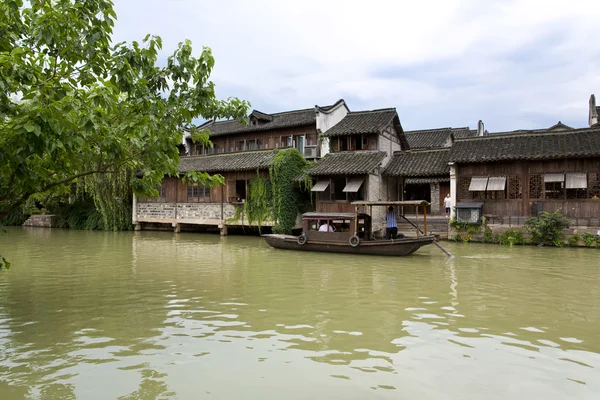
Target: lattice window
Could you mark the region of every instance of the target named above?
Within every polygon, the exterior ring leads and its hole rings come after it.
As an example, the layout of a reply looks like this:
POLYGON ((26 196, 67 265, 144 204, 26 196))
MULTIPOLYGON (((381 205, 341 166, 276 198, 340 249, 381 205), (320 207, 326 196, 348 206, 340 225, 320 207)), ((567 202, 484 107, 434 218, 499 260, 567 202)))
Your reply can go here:
POLYGON ((473 192, 470 192, 469 189, 471 181, 471 177, 459 177, 459 199, 472 199, 472 196, 473 192))
POLYGON ((162 203, 166 202, 166 188, 161 184, 162 185, 158 185, 154 188, 159 192, 159 196, 157 198, 143 197, 139 199, 139 202, 154 203, 162 203))
POLYGON ((508 198, 511 199, 522 199, 522 191, 521 176, 519 175, 510 175, 508 178, 508 186, 507 184, 508 198))
POLYGON ((564 188, 564 182, 544 182, 544 199, 553 199, 560 200, 564 199, 565 195, 564 188))
POLYGON ((600 172, 594 172, 592 173, 588 173, 588 198, 593 199, 600 199, 600 172))
POLYGON ((206 202, 210 202, 210 187, 195 184, 187 186, 187 202, 190 203, 206 202))
POLYGON ((531 174, 529 177, 529 198, 533 200, 541 200, 543 196, 543 187, 544 189, 543 174, 531 174))

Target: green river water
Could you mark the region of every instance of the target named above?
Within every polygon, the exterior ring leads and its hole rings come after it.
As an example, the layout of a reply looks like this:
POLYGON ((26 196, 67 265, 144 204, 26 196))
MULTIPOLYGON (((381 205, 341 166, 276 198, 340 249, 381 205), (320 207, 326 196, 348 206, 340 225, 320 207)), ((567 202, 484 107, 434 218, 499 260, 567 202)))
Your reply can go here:
POLYGON ((0 252, 12 261, 13 269, 0 272, 0 400, 29 398, 56 399, 320 399, 600 399, 600 251, 589 249, 563 249, 444 243, 457 256, 449 260, 434 245, 423 248, 412 256, 398 258, 307 253, 272 249, 258 237, 249 237, 163 232, 112 233, 33 228, 9 228, 7 234, 0 233, 0 252))

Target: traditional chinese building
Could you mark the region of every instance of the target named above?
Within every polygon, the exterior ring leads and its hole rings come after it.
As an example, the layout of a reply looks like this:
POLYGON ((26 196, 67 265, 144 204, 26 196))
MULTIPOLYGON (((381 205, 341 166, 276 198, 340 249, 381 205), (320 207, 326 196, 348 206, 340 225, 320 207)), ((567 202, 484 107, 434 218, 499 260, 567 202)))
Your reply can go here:
MULTIPOLYGON (((225 231, 228 226, 248 226, 248 221, 234 221, 235 206, 244 203, 247 199, 249 182, 257 177, 268 178, 270 167, 279 149, 296 148, 307 160, 318 160, 330 150, 327 143, 318 142, 318 132, 325 132, 341 120, 349 111, 343 99, 332 105, 270 114, 254 110, 249 116, 249 125, 244 125, 237 121, 209 121, 199 127, 208 131, 213 147, 206 147, 192 143, 189 134, 184 136, 180 150, 181 158, 178 170, 182 175, 189 171, 204 172, 223 175, 226 184, 210 188, 186 183, 179 177, 165 177, 159 189, 159 197, 134 200, 133 221, 137 229, 162 227, 179 229, 193 226, 217 227, 225 231)), ((268 220, 261 225, 273 225, 268 220)))
POLYGON ((559 211, 575 220, 578 225, 598 226, 598 218, 600 214, 600 127, 577 129, 556 126, 547 130, 523 131, 456 140, 449 152, 451 188, 453 201, 466 202, 478 201, 483 202, 483 213, 492 218, 499 216, 525 217, 535 215, 540 211, 559 211))

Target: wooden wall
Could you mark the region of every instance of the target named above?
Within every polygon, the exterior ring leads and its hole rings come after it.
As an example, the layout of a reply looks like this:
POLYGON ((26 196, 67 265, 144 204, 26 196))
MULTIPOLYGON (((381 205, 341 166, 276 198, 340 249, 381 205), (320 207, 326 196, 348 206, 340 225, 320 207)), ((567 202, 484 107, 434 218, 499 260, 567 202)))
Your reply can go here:
POLYGON ((484 201, 483 213, 502 216, 530 216, 535 203, 541 203, 541 210, 550 212, 558 210, 570 217, 596 218, 600 213, 600 200, 588 199, 554 200, 545 200, 530 199, 529 175, 534 174, 574 172, 600 172, 600 158, 589 158, 587 159, 568 159, 541 161, 525 161, 496 163, 462 164, 457 166, 457 185, 461 177, 484 176, 498 176, 519 175, 521 180, 522 192, 520 199, 490 200, 492 199, 478 200, 460 198, 460 187, 458 188, 457 201, 484 201))
POLYGON ((298 127, 276 130, 264 131, 260 131, 211 137, 214 147, 216 153, 224 153, 231 152, 235 141, 251 140, 258 139, 262 141, 261 149, 270 149, 281 148, 281 137, 298 136, 306 135, 306 145, 317 145, 317 133, 314 125, 298 127))
MULTIPOLYGON (((269 174, 268 170, 262 170, 257 173, 257 171, 243 171, 225 172, 220 174, 225 178, 225 185, 216 185, 211 188, 211 203, 220 203, 223 199, 226 203, 227 201, 228 194, 232 189, 235 194, 235 184, 236 180, 250 180, 254 179, 258 176, 264 178, 268 178, 269 174), (223 192, 224 197, 220 196, 223 192)), ((165 189, 166 195, 166 202, 171 203, 187 203, 187 183, 185 183, 179 178, 168 177, 164 179, 162 184, 165 189)))

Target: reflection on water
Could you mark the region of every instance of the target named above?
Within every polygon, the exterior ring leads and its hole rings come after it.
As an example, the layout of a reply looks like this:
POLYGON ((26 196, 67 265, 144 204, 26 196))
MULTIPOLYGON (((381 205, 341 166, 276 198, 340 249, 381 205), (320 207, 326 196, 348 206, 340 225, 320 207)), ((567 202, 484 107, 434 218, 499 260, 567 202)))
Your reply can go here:
POLYGON ((16 267, 0 274, 0 390, 1 399, 40 398, 130 399, 161 398, 374 398, 597 398, 600 388, 600 251, 447 244, 458 257, 449 260, 433 245, 405 258, 333 255, 270 249, 260 238, 175 233, 110 233, 18 228, 0 236, 0 247, 16 267))

